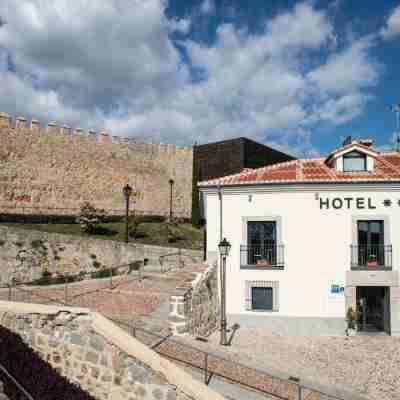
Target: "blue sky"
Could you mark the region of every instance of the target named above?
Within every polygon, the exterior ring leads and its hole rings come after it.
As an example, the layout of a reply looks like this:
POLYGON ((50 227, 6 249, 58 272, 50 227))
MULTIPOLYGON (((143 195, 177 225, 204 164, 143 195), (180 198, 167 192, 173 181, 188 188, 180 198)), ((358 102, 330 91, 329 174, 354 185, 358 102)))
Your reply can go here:
POLYGON ((2 0, 0 7, 0 110, 47 122, 51 120, 74 127, 105 129, 113 135, 138 136, 150 140, 190 145, 239 136, 247 136, 304 157, 322 154, 337 146, 345 135, 373 138, 381 148, 391 149, 395 120, 389 109, 391 104, 400 102, 399 80, 400 62, 400 1, 344 0, 321 1, 255 0, 250 1, 230 0, 54 0, 2 0))

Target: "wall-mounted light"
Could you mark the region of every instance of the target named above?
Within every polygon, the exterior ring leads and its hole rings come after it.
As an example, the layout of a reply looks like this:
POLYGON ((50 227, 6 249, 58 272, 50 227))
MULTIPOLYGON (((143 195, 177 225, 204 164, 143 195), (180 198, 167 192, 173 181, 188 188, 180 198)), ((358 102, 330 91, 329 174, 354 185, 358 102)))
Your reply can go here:
POLYGON ((319 198, 319 193, 315 193, 314 197, 315 195, 315 200, 318 200, 319 198))
POLYGON ((248 195, 248 201, 251 202, 252 202, 252 195, 248 195))

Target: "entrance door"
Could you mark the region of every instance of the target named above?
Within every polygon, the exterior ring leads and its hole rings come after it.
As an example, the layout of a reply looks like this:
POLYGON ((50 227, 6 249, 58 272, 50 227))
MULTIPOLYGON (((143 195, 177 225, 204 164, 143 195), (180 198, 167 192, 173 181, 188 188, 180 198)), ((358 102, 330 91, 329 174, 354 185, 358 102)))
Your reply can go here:
POLYGON ((256 265, 258 262, 265 261, 272 265, 276 265, 276 257, 277 253, 276 242, 276 222, 272 221, 256 221, 252 222, 248 222, 247 231, 248 239, 247 237, 248 251, 248 265, 256 265))
POLYGON ((358 221, 358 251, 359 261, 358 265, 362 266, 366 266, 368 262, 372 262, 376 261, 377 265, 385 266, 384 241, 384 221, 376 220, 372 221, 358 221))
POLYGON ((357 300, 358 322, 359 330, 366 332, 378 332, 383 331, 390 334, 390 287, 357 287, 357 300))

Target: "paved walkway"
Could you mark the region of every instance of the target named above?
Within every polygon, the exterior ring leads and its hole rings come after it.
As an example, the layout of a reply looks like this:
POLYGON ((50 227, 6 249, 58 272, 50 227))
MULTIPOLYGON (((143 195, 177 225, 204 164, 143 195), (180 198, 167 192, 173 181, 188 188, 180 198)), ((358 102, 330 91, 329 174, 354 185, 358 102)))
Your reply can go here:
MULTIPOLYGON (((59 304, 66 303, 74 306, 87 307, 107 315, 115 315, 128 318, 136 315, 149 316, 167 303, 172 292, 178 287, 188 286, 193 279, 196 272, 200 271, 205 266, 193 265, 179 271, 169 272, 165 274, 145 271, 140 279, 135 275, 113 277, 112 282, 107 278, 82 281, 69 284, 66 289, 64 285, 44 286, 24 286, 12 290, 12 300, 17 301, 47 304, 59 304)), ((9 300, 9 289, 0 289, 0 300, 9 300)))
POLYGON ((193 344, 207 351, 216 351, 221 352, 231 359, 256 368, 287 376, 291 375, 300 378, 302 382, 315 382, 326 387, 332 387, 345 392, 355 392, 367 398, 377 400, 400 400, 400 338, 386 336, 326 337, 290 337, 271 334, 267 330, 241 328, 235 333, 231 347, 222 347, 218 344, 219 338, 218 332, 212 335, 208 343, 202 343, 189 337, 181 338, 185 343, 193 344))

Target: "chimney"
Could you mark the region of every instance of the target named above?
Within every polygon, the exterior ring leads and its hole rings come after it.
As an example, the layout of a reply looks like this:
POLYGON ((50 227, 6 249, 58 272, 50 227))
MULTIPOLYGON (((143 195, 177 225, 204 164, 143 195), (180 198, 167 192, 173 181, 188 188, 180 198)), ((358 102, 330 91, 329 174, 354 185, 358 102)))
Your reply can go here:
POLYGON ((359 142, 362 145, 368 147, 372 147, 373 143, 373 140, 371 139, 360 139, 359 142))

